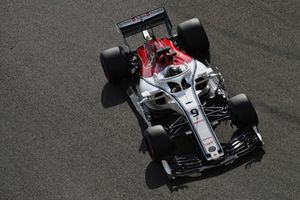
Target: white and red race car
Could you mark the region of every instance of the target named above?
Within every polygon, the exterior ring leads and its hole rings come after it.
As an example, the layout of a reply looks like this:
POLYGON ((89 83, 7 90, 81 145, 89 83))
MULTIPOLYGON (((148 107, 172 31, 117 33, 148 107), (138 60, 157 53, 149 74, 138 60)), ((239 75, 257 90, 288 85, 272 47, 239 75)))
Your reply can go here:
POLYGON ((225 90, 222 76, 218 70, 214 70, 209 64, 210 57, 209 50, 209 41, 202 25, 196 17, 177 25, 177 35, 172 33, 172 25, 165 9, 158 8, 118 23, 117 27, 123 36, 126 50, 119 46, 104 50, 100 55, 100 60, 106 77, 110 83, 117 85, 121 83, 127 86, 126 90, 133 104, 147 126, 143 134, 151 158, 155 161, 161 162, 165 171, 170 178, 189 175, 201 172, 206 169, 234 162, 237 158, 263 145, 262 139, 257 127, 258 119, 255 109, 244 93, 229 98, 225 90), (233 135, 228 143, 221 143, 215 133, 217 126, 224 121, 231 121, 233 135), (131 50, 125 38, 141 32, 145 42, 135 50, 131 50), (166 25, 168 36, 164 38, 156 38, 152 29, 162 24, 166 25))

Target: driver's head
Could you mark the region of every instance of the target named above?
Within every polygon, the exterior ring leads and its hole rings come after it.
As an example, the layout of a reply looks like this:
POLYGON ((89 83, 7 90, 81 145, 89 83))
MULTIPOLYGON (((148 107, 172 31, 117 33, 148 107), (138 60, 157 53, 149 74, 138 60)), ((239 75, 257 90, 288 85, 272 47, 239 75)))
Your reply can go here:
POLYGON ((167 52, 164 53, 163 52, 160 56, 159 54, 158 61, 160 64, 165 66, 173 64, 174 58, 173 60, 173 55, 171 53, 167 52))
POLYGON ((182 73, 182 69, 178 66, 173 65, 169 66, 166 70, 165 75, 165 77, 171 77, 176 75, 182 73))

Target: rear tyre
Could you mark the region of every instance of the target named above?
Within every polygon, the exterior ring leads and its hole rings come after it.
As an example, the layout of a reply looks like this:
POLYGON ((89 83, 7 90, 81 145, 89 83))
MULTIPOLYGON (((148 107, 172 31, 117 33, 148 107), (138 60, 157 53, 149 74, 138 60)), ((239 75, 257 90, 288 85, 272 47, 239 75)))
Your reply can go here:
POLYGON ((239 128, 244 128, 256 126, 258 125, 258 119, 257 114, 251 102, 247 97, 245 94, 240 94, 233 97, 228 100, 228 104, 232 119, 233 124, 234 124, 239 128))
POLYGON ((210 46, 208 38, 204 28, 197 17, 192 19, 188 20, 179 24, 177 28, 178 36, 179 41, 181 41, 184 49, 188 54, 197 59, 201 61, 206 61, 204 60, 210 61, 210 57, 209 48, 210 46))
POLYGON ((160 125, 156 125, 148 128, 144 131, 144 137, 147 147, 149 154, 153 161, 158 162, 163 159, 163 158, 172 154, 173 148, 172 142, 170 140, 164 128, 160 125))
POLYGON ((121 82, 123 80, 129 80, 129 79, 131 75, 130 67, 130 63, 128 57, 126 53, 122 47, 118 46, 119 47, 115 47, 104 50, 100 55, 100 61, 103 68, 103 70, 108 81, 113 84, 117 84, 121 82))

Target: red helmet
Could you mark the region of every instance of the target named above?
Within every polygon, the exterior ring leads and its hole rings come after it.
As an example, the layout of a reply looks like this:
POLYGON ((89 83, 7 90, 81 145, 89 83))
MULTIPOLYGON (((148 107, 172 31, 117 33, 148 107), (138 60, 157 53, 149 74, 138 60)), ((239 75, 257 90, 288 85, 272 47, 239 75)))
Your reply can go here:
POLYGON ((167 65, 173 64, 173 55, 169 52, 164 52, 166 53, 161 53, 163 54, 159 55, 157 59, 158 59, 158 63, 159 63, 164 66, 169 66, 167 65))

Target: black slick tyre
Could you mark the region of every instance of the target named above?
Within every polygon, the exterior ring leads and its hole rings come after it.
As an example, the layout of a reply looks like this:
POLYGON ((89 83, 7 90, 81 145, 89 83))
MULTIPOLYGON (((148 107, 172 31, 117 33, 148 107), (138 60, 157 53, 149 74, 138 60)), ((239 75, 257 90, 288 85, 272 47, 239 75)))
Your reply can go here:
POLYGON ((170 140, 163 126, 159 125, 155 125, 146 129, 144 132, 144 137, 147 147, 149 154, 153 161, 158 162, 164 158, 166 156, 168 156, 172 154, 173 148, 172 142, 170 140))
POLYGON ((177 28, 178 38, 186 52, 193 57, 201 61, 205 60, 210 61, 210 55, 209 50, 210 44, 207 35, 203 26, 199 20, 198 18, 194 18, 181 23, 177 26, 177 28))
POLYGON ((123 79, 127 80, 131 77, 130 65, 128 57, 126 53, 122 47, 118 46, 119 47, 115 47, 104 50, 100 55, 100 60, 103 70, 108 81, 113 84, 117 84, 121 82, 123 79))
POLYGON ((245 128, 255 126, 259 125, 258 124, 258 119, 257 114, 251 102, 247 97, 245 94, 239 94, 233 97, 232 97, 228 100, 228 104, 229 110, 231 114, 233 124, 234 124, 239 128, 245 128))

